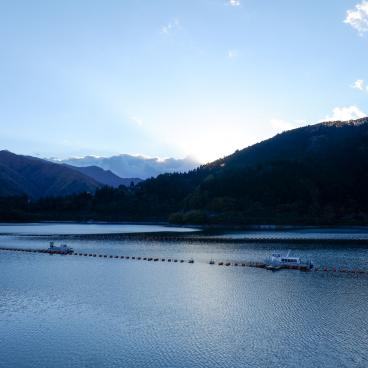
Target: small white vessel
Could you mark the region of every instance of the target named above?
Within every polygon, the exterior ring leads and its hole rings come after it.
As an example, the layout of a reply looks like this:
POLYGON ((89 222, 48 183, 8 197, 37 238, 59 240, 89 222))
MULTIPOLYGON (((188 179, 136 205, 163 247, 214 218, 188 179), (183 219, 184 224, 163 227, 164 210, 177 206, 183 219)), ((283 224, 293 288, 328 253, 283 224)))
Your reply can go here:
POLYGON ((74 252, 73 248, 70 247, 65 244, 61 244, 60 246, 56 246, 55 247, 54 242, 50 242, 50 244, 48 250, 49 253, 62 254, 70 254, 74 252))
POLYGON ((278 270, 284 268, 307 270, 308 270, 314 267, 311 261, 305 262, 302 261, 300 257, 298 257, 290 256, 290 249, 287 254, 288 255, 282 255, 279 253, 274 253, 270 258, 265 261, 265 265, 266 269, 274 270, 278 270))

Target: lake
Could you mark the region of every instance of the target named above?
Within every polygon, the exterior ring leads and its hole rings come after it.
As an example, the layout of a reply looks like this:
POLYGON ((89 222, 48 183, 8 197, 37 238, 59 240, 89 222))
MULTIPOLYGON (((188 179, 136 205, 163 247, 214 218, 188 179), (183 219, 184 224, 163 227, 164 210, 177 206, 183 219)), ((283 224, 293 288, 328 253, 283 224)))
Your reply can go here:
MULTIPOLYGON (((178 236, 196 229, 167 227, 162 225, 108 224, 15 224, 0 226, 0 246, 32 248, 46 248, 51 239, 64 240, 78 252, 133 256, 152 256, 183 259, 195 259, 195 264, 140 261, 0 251, 0 367, 291 367, 368 367, 368 276, 357 274, 287 271, 272 272, 246 267, 222 267, 209 265, 208 260, 262 260, 275 250, 291 250, 293 254, 312 259, 317 266, 356 268, 368 271, 368 246, 352 244, 293 244, 286 241, 282 244, 201 242, 167 242, 120 239, 115 234, 126 233, 177 232, 178 236), (105 234, 104 239, 87 238, 91 234, 105 234)), ((360 238, 368 232, 362 229, 291 230, 300 237, 305 231, 314 239, 322 232, 338 238, 344 233, 360 238)), ((255 231, 238 233, 234 237, 249 236, 255 231)), ((233 237, 232 233, 220 235, 226 238, 233 237)), ((276 235, 289 236, 287 231, 276 235)))

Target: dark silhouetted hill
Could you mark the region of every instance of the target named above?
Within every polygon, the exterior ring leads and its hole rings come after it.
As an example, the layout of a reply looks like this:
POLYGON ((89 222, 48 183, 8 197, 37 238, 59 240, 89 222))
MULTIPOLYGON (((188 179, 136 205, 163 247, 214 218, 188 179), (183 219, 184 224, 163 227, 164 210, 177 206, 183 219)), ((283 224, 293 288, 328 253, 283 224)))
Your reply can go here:
POLYGON ((81 192, 89 192, 93 193, 101 184, 89 177, 70 168, 40 159, 28 156, 17 155, 8 151, 0 151, 0 196, 15 196, 24 194, 32 198, 38 198, 48 196, 64 196, 81 192))
MULTIPOLYGON (((219 222, 236 220, 242 222, 306 222, 310 223, 317 222, 330 223, 355 221, 368 223, 368 117, 354 121, 321 123, 289 131, 225 157, 201 168, 197 176, 204 172, 206 176, 183 200, 183 211, 199 210, 206 219, 219 222)), ((176 219, 180 220, 180 212, 176 219)))

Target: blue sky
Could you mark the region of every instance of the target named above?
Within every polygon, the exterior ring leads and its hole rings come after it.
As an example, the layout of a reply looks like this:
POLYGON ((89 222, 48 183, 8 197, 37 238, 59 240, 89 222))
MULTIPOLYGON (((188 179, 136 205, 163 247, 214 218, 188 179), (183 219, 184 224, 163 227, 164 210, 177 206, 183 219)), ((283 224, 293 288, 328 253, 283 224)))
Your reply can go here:
POLYGON ((351 0, 238 0, 99 0, 12 1, 0 1, 0 147, 19 153, 62 158, 87 155, 108 155, 125 153, 164 157, 179 157, 192 156, 202 161, 213 160, 290 128, 327 119, 346 119, 364 116, 368 111, 368 1, 351 0))

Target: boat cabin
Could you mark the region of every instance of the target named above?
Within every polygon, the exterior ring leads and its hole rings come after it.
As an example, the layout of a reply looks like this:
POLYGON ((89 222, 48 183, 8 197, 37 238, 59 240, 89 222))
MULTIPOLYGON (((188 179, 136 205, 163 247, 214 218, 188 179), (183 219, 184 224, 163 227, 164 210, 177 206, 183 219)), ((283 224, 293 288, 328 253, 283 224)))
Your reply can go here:
POLYGON ((50 245, 48 249, 49 252, 52 253, 68 254, 73 253, 73 248, 70 247, 65 244, 63 244, 59 246, 55 246, 54 243, 55 242, 50 242, 50 245))
POLYGON ((282 256, 281 254, 276 253, 272 254, 271 261, 271 262, 276 264, 295 265, 300 265, 301 263, 301 259, 298 257, 290 257, 289 255, 290 251, 286 256, 282 256))

